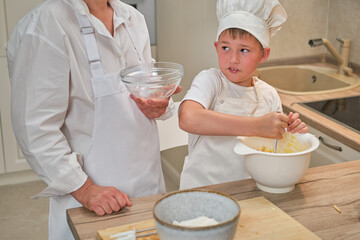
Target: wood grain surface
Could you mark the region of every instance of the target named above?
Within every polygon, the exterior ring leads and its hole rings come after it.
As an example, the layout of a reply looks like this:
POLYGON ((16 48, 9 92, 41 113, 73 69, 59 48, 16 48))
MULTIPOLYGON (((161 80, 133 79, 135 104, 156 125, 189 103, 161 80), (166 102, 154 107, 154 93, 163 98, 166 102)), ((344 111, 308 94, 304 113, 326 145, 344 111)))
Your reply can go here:
MULTIPOLYGON (((239 240, 244 239, 253 240, 272 239, 275 235, 277 240, 299 239, 316 240, 321 239, 305 227, 262 196, 254 198, 238 201, 241 208, 241 213, 234 240, 239 240)), ((97 240, 112 240, 111 236, 115 234, 128 231, 132 229, 141 230, 156 226, 155 225, 154 219, 148 220, 98 231, 97 236, 97 240)), ((143 240, 160 240, 157 235, 150 236, 136 239, 143 240)))
MULTIPOLYGON (((312 232, 322 239, 332 240, 333 239, 360 239, 360 160, 353 161, 308 169, 303 179, 298 183, 293 191, 283 194, 273 194, 264 192, 256 188, 255 182, 251 179, 244 180, 209 186, 202 188, 223 192, 232 196, 239 201, 256 197, 263 196, 312 232), (334 209, 334 205, 338 206, 342 212, 340 213, 334 209)), ((132 199, 133 207, 126 208, 117 213, 100 217, 89 211, 83 208, 76 208, 67 210, 68 223, 76 239, 96 239, 97 231, 103 229, 129 224, 150 219, 152 218, 152 210, 154 203, 158 199, 165 195, 163 194, 149 196, 132 199)))

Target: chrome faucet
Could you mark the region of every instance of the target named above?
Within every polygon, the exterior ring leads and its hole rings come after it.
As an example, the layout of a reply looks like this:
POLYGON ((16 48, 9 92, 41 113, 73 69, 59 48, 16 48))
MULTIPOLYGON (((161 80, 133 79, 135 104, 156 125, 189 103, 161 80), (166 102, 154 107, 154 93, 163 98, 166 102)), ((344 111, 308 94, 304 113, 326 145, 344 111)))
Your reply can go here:
POLYGON ((319 39, 313 39, 309 40, 308 44, 312 47, 316 47, 319 46, 324 45, 337 61, 338 65, 338 69, 337 73, 341 75, 345 75, 354 76, 352 68, 348 67, 349 63, 350 50, 351 40, 349 39, 344 39, 336 38, 336 40, 340 42, 340 55, 336 50, 326 38, 321 38, 319 39))

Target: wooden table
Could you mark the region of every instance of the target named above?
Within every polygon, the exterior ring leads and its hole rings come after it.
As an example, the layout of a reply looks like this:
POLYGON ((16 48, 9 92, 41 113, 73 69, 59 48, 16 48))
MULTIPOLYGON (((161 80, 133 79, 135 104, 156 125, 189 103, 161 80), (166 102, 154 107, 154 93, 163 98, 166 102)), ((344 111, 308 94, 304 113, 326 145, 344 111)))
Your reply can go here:
MULTIPOLYGON (((263 196, 280 208, 322 239, 360 239, 360 160, 348 162, 308 169, 303 179, 297 184, 295 189, 291 192, 283 194, 272 194, 261 191, 256 188, 254 181, 250 179, 222 184, 208 186, 204 188, 223 192, 232 196, 238 200, 242 200, 260 196, 263 196), (340 215, 333 207, 334 203, 343 211, 340 215)), ((145 220, 152 218, 152 208, 155 201, 164 195, 162 194, 132 199, 133 206, 122 210, 118 213, 100 217, 89 211, 83 208, 75 208, 67 210, 67 217, 69 225, 76 239, 96 239, 97 230, 113 227, 145 220)))

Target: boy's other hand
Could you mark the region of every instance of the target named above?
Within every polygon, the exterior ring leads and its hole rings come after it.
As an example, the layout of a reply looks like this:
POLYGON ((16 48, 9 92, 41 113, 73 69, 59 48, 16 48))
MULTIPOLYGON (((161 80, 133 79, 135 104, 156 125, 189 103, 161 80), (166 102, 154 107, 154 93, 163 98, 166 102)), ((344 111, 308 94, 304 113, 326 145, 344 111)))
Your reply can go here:
POLYGON ((305 133, 309 132, 309 130, 305 123, 301 121, 300 117, 299 119, 299 114, 297 113, 290 112, 288 116, 289 120, 288 122, 288 126, 287 130, 292 132, 293 133, 297 132, 301 133, 305 133))

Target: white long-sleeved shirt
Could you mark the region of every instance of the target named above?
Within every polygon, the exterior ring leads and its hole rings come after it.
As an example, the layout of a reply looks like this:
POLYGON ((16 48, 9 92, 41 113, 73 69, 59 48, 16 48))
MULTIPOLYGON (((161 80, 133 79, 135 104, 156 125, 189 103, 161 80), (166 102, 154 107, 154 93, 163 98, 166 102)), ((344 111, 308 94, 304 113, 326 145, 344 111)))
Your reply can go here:
MULTIPOLYGON (((150 40, 144 17, 132 7, 117 0, 108 1, 114 10, 114 36, 111 35, 102 22, 90 14, 88 7, 82 0, 47 0, 40 4, 18 23, 7 45, 7 50, 10 78, 12 85, 12 118, 13 128, 18 142, 27 160, 35 172, 49 185, 39 196, 50 196, 63 195, 74 191, 83 185, 87 178, 81 167, 83 158, 87 152, 91 141, 93 129, 95 100, 91 83, 91 73, 78 22, 73 9, 88 16, 95 30, 95 35, 101 60, 105 73, 119 72, 122 68, 138 65, 140 61, 127 32, 122 23, 126 22, 128 28, 134 29, 136 45, 142 53, 146 62, 151 62, 150 40)), ((172 114, 167 111, 165 118, 172 114)))

